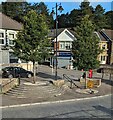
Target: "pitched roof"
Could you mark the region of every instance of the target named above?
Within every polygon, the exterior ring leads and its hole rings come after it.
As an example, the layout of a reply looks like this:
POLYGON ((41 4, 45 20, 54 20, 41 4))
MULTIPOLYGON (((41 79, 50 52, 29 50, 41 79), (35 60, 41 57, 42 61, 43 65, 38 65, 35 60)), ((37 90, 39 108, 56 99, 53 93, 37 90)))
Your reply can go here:
POLYGON ((108 38, 109 37, 112 41, 113 39, 113 30, 107 29, 102 29, 102 32, 106 34, 108 38))
MULTIPOLYGON (((56 36, 56 29, 51 29, 48 35, 48 36, 53 38, 53 40, 56 36)), ((61 28, 57 30, 57 36, 61 33, 66 29, 74 35, 72 31, 70 29, 66 28, 61 28)))
POLYGON ((17 30, 21 30, 22 28, 22 24, 12 19, 4 14, 0 12, 0 20, 2 24, 1 23, 0 28, 6 29, 17 30))
POLYGON ((102 37, 104 36, 99 32, 97 32, 99 37, 101 41, 108 41, 104 38, 106 37, 102 37))

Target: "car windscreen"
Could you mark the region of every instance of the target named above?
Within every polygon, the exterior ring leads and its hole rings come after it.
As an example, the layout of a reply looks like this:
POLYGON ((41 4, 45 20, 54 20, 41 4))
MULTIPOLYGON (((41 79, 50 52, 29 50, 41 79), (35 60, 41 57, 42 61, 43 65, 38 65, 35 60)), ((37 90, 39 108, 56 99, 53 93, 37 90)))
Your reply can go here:
POLYGON ((11 67, 6 67, 1 70, 5 71, 8 71, 14 69, 11 67))

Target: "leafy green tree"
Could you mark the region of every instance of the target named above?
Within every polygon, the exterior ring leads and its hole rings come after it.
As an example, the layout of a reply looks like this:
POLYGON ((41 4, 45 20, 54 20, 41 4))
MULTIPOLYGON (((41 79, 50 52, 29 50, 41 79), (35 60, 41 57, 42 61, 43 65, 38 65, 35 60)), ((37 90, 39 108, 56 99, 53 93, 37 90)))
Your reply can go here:
POLYGON ((99 56, 100 51, 99 44, 99 40, 97 36, 94 32, 94 28, 95 29, 92 23, 89 19, 89 16, 87 15, 82 19, 81 24, 81 25, 76 27, 75 31, 75 35, 77 39, 78 40, 74 40, 72 47, 72 51, 74 56, 75 61, 74 64, 75 67, 78 67, 78 69, 82 69, 87 70, 91 68, 95 68, 99 65, 99 61, 97 59, 98 54, 99 56))
MULTIPOLYGON (((50 42, 47 36, 48 34, 48 25, 47 27, 45 16, 41 14, 39 15, 33 10, 29 11, 26 15, 25 17, 24 15, 24 23, 23 27, 24 26, 23 30, 18 33, 17 35, 17 39, 15 41, 15 46, 13 47, 14 53, 17 56, 21 59, 25 60, 26 61, 32 61, 33 63, 33 67, 34 77, 35 75, 35 62, 38 62, 45 57, 47 57, 49 55, 49 51, 48 47, 50 47, 50 42)), ((35 79, 33 79, 34 84, 35 83, 35 79)))
POLYGON ((95 25, 95 27, 97 31, 102 29, 105 28, 106 24, 106 19, 104 14, 105 10, 101 5, 97 5, 94 12, 94 16, 93 14, 94 18, 93 21, 95 25))

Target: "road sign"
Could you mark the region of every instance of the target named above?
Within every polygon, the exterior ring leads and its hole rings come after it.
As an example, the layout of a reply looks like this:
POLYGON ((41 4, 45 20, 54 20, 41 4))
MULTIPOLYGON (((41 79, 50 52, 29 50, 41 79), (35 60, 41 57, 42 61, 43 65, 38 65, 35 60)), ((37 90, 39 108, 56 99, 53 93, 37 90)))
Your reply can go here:
POLYGON ((92 80, 88 80, 87 83, 87 88, 93 88, 94 86, 94 82, 92 80))

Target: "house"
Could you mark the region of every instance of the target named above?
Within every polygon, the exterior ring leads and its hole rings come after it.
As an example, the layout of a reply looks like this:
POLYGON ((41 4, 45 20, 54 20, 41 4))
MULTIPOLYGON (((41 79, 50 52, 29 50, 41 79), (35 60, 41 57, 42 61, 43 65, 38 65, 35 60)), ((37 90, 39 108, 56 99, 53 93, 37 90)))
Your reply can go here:
POLYGON ((0 29, 0 64, 6 64, 10 63, 14 62, 13 63, 18 61, 18 58, 14 56, 13 52, 11 48, 11 46, 14 46, 14 40, 16 37, 17 32, 22 29, 22 24, 21 24, 7 16, 2 13, 0 13, 0 24, 1 22, 0 29))
POLYGON ((102 29, 100 32, 100 33, 104 38, 107 42, 108 44, 107 45, 108 51, 107 64, 111 64, 109 65, 113 64, 113 30, 107 29, 102 29))
MULTIPOLYGON (((72 43, 74 39, 75 40, 76 39, 74 35, 70 29, 62 28, 61 28, 57 30, 57 60, 58 68, 64 67, 68 67, 71 66, 72 68, 72 59, 73 59, 71 51, 72 47, 72 43)), ((56 29, 52 29, 49 34, 48 36, 50 37, 53 43, 53 52, 52 52, 54 56, 54 57, 51 58, 50 63, 50 64, 54 66, 55 64, 56 66, 56 57, 55 59, 56 53, 56 29)))
POLYGON ((101 50, 102 50, 104 51, 100 53, 97 58, 100 62, 100 64, 107 64, 108 56, 108 41, 104 38, 100 32, 95 32, 97 35, 99 39, 99 46, 101 50))
MULTIPOLYGON (((75 38, 73 31, 71 29, 61 28, 59 30, 58 28, 57 35, 57 56, 58 60, 57 63, 59 68, 62 67, 70 67, 68 66, 72 65, 72 64, 73 59, 71 51, 72 45, 73 40, 76 40, 76 36, 75 38)), ((113 58, 108 56, 113 56, 111 53, 112 53, 109 46, 109 42, 103 35, 101 31, 99 32, 93 32, 96 34, 100 41, 99 40, 99 44, 100 48, 104 51, 103 52, 99 54, 97 59, 100 61, 100 64, 106 64, 110 63, 107 61, 110 61, 111 63, 112 59, 110 58, 113 58)), ((54 29, 50 31, 49 36, 52 40, 53 44, 53 52, 52 52, 54 56, 54 57, 51 58, 50 63, 51 65, 56 64, 56 57, 55 59, 56 53, 56 30, 54 29)))

